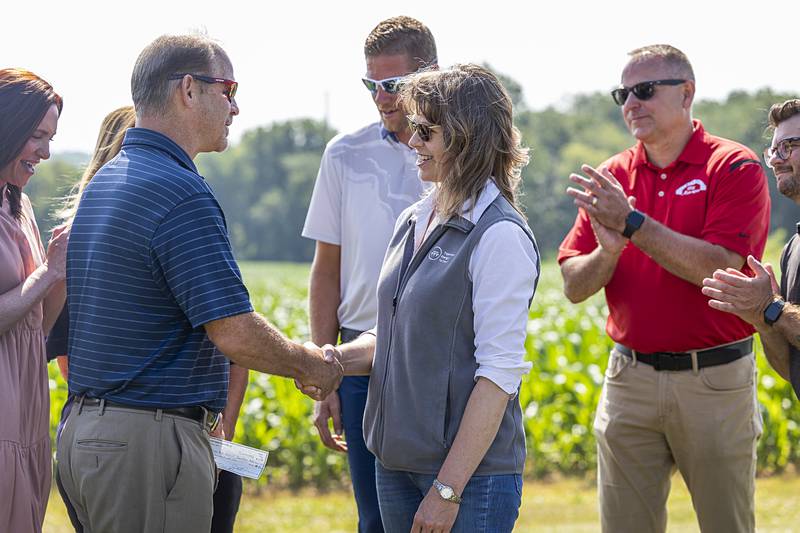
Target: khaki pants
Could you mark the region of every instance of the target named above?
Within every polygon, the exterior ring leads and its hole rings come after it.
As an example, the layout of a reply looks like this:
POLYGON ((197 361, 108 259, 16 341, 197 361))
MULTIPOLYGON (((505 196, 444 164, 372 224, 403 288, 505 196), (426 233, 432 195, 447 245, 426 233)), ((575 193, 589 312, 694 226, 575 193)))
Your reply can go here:
POLYGON ((112 407, 85 406, 81 409, 76 403, 67 421, 58 446, 58 469, 66 492, 86 533, 186 533, 209 532, 211 525, 215 471, 215 466, 207 434, 198 422, 186 418, 151 412, 112 407))
POLYGON ((620 354, 615 349, 611 355, 594 425, 598 448, 598 490, 603 531, 617 533, 665 532, 667 522, 666 504, 672 475, 677 467, 688 486, 701 530, 705 533, 754 532, 754 482, 756 462, 756 443, 762 431, 762 423, 755 396, 755 360, 753 354, 724 365, 684 371, 656 371, 650 366, 620 354))

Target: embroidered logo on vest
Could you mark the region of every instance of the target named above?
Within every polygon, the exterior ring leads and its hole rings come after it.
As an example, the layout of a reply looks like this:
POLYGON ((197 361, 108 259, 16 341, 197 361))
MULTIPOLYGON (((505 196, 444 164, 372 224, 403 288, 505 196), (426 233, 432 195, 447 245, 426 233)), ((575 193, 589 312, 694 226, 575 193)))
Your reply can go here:
POLYGON ((444 251, 438 246, 434 246, 430 251, 427 258, 432 261, 437 261, 441 263, 448 263, 449 261, 455 254, 444 251))
POLYGON ((707 186, 702 180, 698 179, 694 179, 679 187, 675 192, 675 194, 681 196, 685 196, 702 192, 707 190, 707 186))

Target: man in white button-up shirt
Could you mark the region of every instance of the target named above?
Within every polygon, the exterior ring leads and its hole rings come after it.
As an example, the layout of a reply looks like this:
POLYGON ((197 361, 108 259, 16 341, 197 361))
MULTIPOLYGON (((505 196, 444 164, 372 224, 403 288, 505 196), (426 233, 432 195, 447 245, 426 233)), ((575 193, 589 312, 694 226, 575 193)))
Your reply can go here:
MULTIPOLYGON (((419 199, 425 187, 417 175, 416 156, 407 144, 411 136, 405 115, 398 106, 397 94, 402 76, 436 64, 436 46, 430 30, 418 21, 408 17, 394 17, 381 22, 372 30, 365 43, 366 75, 362 81, 371 94, 381 120, 353 133, 337 136, 326 146, 302 235, 317 241, 310 282, 309 299, 311 338, 318 345, 335 344, 341 333, 342 341, 349 341, 363 331, 374 327, 377 311, 375 293, 382 261, 396 220, 403 210, 419 199)), ((374 456, 366 449, 361 427, 369 377, 347 377, 337 392, 315 406, 315 423, 324 445, 333 450, 347 453, 358 510, 360 532, 383 532, 375 489, 374 456), (333 422, 334 434, 329 429, 329 419, 333 422)))

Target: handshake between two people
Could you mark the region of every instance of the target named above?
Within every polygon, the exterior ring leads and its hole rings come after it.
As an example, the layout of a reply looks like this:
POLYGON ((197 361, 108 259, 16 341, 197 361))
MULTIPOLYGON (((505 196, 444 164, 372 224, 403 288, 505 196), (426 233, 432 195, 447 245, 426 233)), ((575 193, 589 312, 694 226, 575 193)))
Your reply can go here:
POLYGON ((344 374, 341 353, 334 346, 327 344, 321 347, 311 342, 307 342, 302 345, 314 358, 312 368, 306 369, 305 375, 294 379, 296 387, 303 393, 316 400, 322 400, 337 389, 344 374))
MULTIPOLYGON (((345 375, 352 376, 368 376, 371 372, 376 343, 376 337, 374 331, 369 331, 362 334, 357 338, 347 343, 336 346, 329 344, 319 347, 310 342, 305 343, 304 347, 310 350, 318 350, 322 355, 323 361, 329 365, 335 365, 342 370, 345 375)), ((329 390, 324 390, 315 383, 303 379, 295 378, 295 385, 303 393, 317 400, 324 400, 330 392, 334 392, 339 385, 329 390)))

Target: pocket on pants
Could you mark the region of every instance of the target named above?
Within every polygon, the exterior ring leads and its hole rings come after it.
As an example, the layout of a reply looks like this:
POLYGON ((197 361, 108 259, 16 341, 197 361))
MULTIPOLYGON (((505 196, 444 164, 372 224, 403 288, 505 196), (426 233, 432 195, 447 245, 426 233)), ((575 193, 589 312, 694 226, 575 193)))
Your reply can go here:
POLYGON ((632 359, 613 349, 605 373, 606 378, 613 379, 619 378, 630 365, 632 359))
POLYGON ((98 452, 116 452, 125 451, 127 448, 127 443, 121 441, 101 439, 82 439, 77 441, 76 442, 76 448, 87 451, 98 452))
POLYGON ((716 391, 733 391, 751 388, 754 384, 755 378, 755 361, 753 356, 749 355, 727 364, 702 368, 700 371, 700 377, 705 386, 716 391))
POLYGON ((215 482, 215 468, 207 435, 194 421, 184 421, 176 418, 173 422, 180 455, 175 481, 168 491, 165 501, 165 512, 164 533, 191 533, 210 530, 213 505, 213 494, 215 482))

